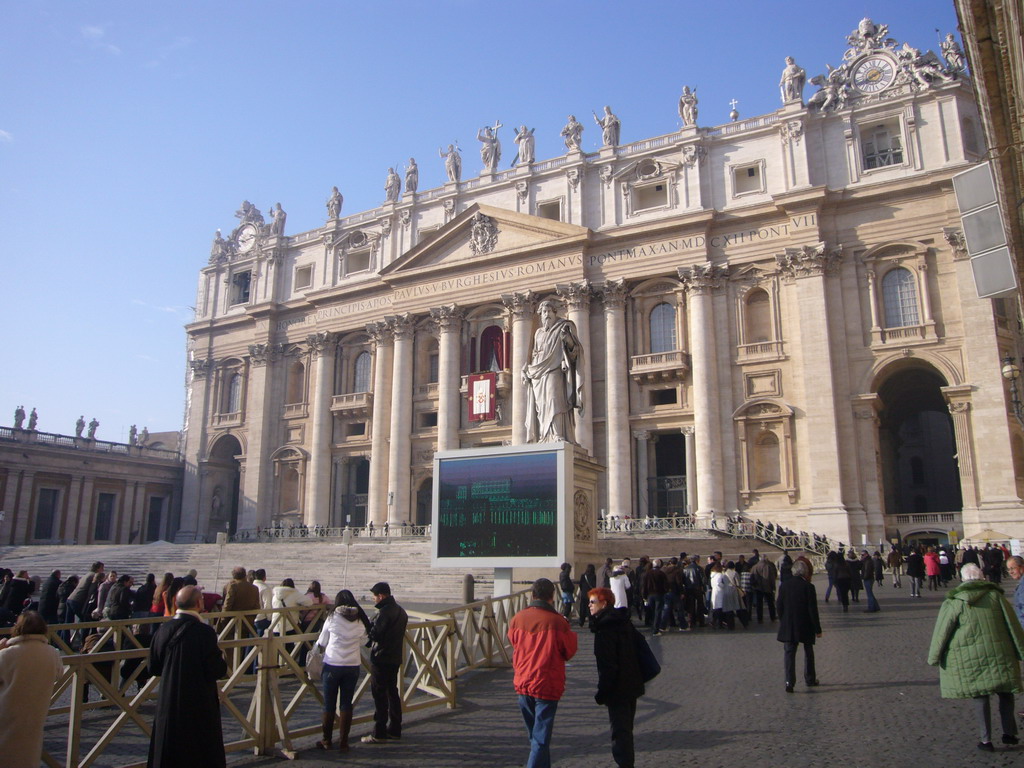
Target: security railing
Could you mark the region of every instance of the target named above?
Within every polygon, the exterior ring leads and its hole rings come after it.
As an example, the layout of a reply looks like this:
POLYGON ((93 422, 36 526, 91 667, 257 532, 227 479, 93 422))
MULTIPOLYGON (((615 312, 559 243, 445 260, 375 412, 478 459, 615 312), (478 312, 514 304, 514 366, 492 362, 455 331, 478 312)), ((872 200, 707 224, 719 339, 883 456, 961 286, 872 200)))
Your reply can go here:
MULTIPOLYGON (((45 728, 43 762, 52 768, 86 768, 98 763, 133 768, 144 766, 160 679, 147 674, 148 638, 165 617, 50 626, 49 639, 63 654, 64 671, 54 687, 45 728), (92 631, 100 636, 85 654, 72 648, 71 637, 92 631), (88 688, 97 691, 97 700, 89 701, 88 688)), ((269 755, 278 745, 287 757, 295 757, 294 740, 320 732, 318 713, 324 704, 319 686, 307 675, 304 664, 307 652, 316 641, 329 605, 264 611, 271 619, 271 629, 261 638, 255 629, 255 612, 228 612, 205 614, 204 619, 216 628, 229 671, 218 683, 226 752, 252 749, 255 754, 269 755)), ((404 712, 456 704, 457 677, 472 669, 511 663, 507 634, 510 618, 529 603, 528 589, 514 594, 475 602, 435 614, 409 612, 399 683, 404 712)), ((365 655, 361 664, 366 671, 355 691, 354 708, 368 697, 369 663, 365 655)), ((373 721, 367 706, 352 721, 356 725, 373 721)))
POLYGON ((264 543, 280 541, 291 541, 303 539, 343 539, 346 530, 350 530, 354 539, 377 540, 384 538, 429 538, 431 531, 431 525, 414 525, 406 523, 397 523, 386 526, 376 525, 340 527, 295 525, 252 529, 241 529, 230 536, 231 543, 264 543))

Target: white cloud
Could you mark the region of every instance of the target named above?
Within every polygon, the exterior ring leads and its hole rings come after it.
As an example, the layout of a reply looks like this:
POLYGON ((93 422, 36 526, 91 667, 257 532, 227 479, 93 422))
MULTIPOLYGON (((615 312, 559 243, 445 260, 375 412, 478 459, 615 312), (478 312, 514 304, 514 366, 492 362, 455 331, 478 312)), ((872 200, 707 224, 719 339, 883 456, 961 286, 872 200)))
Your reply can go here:
POLYGON ((106 41, 106 26, 102 25, 87 25, 80 28, 80 35, 88 42, 92 48, 103 51, 111 55, 120 55, 122 49, 106 41))
POLYGON ((193 41, 191 37, 184 36, 176 38, 168 44, 158 47, 155 52, 155 57, 147 62, 145 66, 149 68, 155 68, 160 66, 166 61, 176 52, 187 48, 191 46, 193 41))
POLYGON ((6 130, 0 129, 0 142, 11 142, 15 139, 12 134, 6 130))

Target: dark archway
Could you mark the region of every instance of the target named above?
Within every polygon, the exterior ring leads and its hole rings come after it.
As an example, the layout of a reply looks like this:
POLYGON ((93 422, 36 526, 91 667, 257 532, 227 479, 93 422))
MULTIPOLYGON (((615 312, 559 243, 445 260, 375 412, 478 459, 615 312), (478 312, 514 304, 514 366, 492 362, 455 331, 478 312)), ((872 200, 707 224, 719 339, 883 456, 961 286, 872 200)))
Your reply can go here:
POLYGON ((209 500, 209 520, 207 528, 207 535, 214 538, 217 533, 224 531, 234 535, 238 525, 240 480, 240 462, 236 457, 244 452, 238 439, 232 435, 224 435, 218 439, 211 449, 207 463, 208 475, 205 495, 209 500))
POLYGON ((910 367, 895 372, 877 389, 882 406, 880 412, 879 441, 885 512, 889 514, 925 514, 959 511, 963 508, 953 424, 941 388, 947 384, 932 368, 910 367))
POLYGON ((416 525, 430 525, 432 520, 433 481, 432 478, 426 478, 420 486, 416 496, 416 517, 414 523, 416 525))

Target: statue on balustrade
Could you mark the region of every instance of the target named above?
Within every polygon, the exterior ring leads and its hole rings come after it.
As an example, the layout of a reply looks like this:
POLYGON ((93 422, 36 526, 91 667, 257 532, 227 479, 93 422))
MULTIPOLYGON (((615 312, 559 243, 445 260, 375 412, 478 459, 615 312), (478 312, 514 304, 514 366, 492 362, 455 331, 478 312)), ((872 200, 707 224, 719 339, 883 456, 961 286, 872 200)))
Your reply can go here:
POLYGON ((806 80, 806 71, 795 63, 794 57, 786 57, 785 65, 780 81, 780 93, 783 104, 799 101, 801 102, 806 80))
POLYGON ((270 214, 272 221, 270 227, 270 234, 283 237, 284 233, 286 220, 287 216, 286 212, 282 209, 281 203, 277 202, 271 209, 270 214))
POLYGON ((517 129, 514 141, 518 147, 518 153, 512 165, 528 165, 534 162, 535 158, 535 146, 534 129, 527 129, 526 125, 522 125, 517 129))
POLYGON ((619 142, 621 125, 619 119, 612 112, 610 106, 605 106, 603 115, 599 117, 595 112, 594 119, 597 124, 602 130, 602 140, 603 146, 608 146, 613 147, 618 146, 619 142))
POLYGON ((484 126, 478 133, 478 139, 481 143, 480 153, 484 172, 494 173, 497 172, 501 156, 501 145, 498 135, 498 131, 503 125, 497 120, 494 126, 484 126))
POLYGON ((14 418, 14 429, 21 430, 23 426, 26 417, 26 413, 22 405, 16 407, 14 418))
POLYGON ((99 425, 98 420, 94 417, 90 422, 88 426, 87 438, 90 440, 95 440, 96 432, 99 425))
POLYGON ((38 421, 38 417, 37 413, 36 408, 33 408, 29 416, 28 425, 28 431, 35 431, 37 426, 38 421))
POLYGON ((129 446, 136 446, 138 438, 138 432, 137 428, 135 424, 130 426, 129 435, 129 446))
POLYGON ((339 218, 343 203, 343 197, 339 191, 337 186, 332 187, 332 193, 327 203, 328 218, 333 220, 339 218))
POLYGON ((456 143, 448 145, 447 151, 439 149, 439 156, 445 160, 445 168, 448 181, 458 183, 461 179, 462 162, 461 157, 461 150, 456 143))
POLYGON ((405 170, 405 184, 406 192, 410 194, 416 193, 418 188, 418 166, 414 158, 409 158, 409 162, 405 170))
POLYGON ((575 420, 577 411, 581 417, 584 411, 583 390, 583 369, 584 351, 573 322, 558 317, 555 305, 549 301, 542 301, 536 310, 542 323, 535 333, 533 349, 530 361, 522 370, 522 380, 527 389, 527 442, 549 442, 564 441, 575 444, 575 420))
POLYGON ((696 93, 696 88, 691 90, 689 86, 684 86, 682 92, 679 102, 678 111, 684 126, 695 126, 697 121, 698 113, 698 99, 696 93))
POLYGON ((568 115, 568 122, 563 128, 560 134, 563 138, 567 151, 582 151, 581 140, 582 142, 583 125, 576 119, 575 115, 568 115))
POLYGON ((385 186, 386 202, 398 202, 401 192, 401 181, 393 166, 389 167, 387 173, 385 186))
POLYGON ((76 438, 81 438, 86 425, 83 413, 76 422, 75 429, 75 434, 76 438))

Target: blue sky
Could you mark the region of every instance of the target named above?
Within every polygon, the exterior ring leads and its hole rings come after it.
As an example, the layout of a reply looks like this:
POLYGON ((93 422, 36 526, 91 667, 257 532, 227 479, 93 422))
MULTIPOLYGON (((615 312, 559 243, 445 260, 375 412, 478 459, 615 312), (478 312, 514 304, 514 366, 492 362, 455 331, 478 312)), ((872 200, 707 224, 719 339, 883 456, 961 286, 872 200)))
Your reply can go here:
POLYGON ((608 103, 621 120, 624 144, 679 128, 676 104, 683 84, 698 87, 701 126, 726 123, 732 98, 744 118, 778 109, 778 82, 785 55, 793 55, 810 77, 840 63, 847 35, 865 15, 889 26, 889 35, 923 49, 938 47, 935 29, 955 32, 955 12, 945 0, 882 2, 567 2, 436 0, 429 2, 210 2, 55 2, 7 0, 0 35, 0 250, 4 295, 0 309, 7 349, 0 384, 0 424, 12 424, 15 405, 39 408, 41 430, 71 434, 77 416, 99 419, 101 439, 124 440, 132 423, 157 431, 180 429, 184 403, 186 323, 214 231, 234 227, 233 211, 247 198, 264 211, 279 200, 287 212, 289 235, 322 225, 330 188, 339 185, 348 215, 380 204, 387 167, 417 157, 422 191, 439 185, 445 176, 437 148, 458 139, 464 151, 464 180, 478 173, 477 129, 500 118, 505 146, 512 149, 512 124, 536 127, 538 160, 563 153, 558 133, 570 112, 585 122, 584 148, 596 150, 600 135, 589 114, 608 103))

